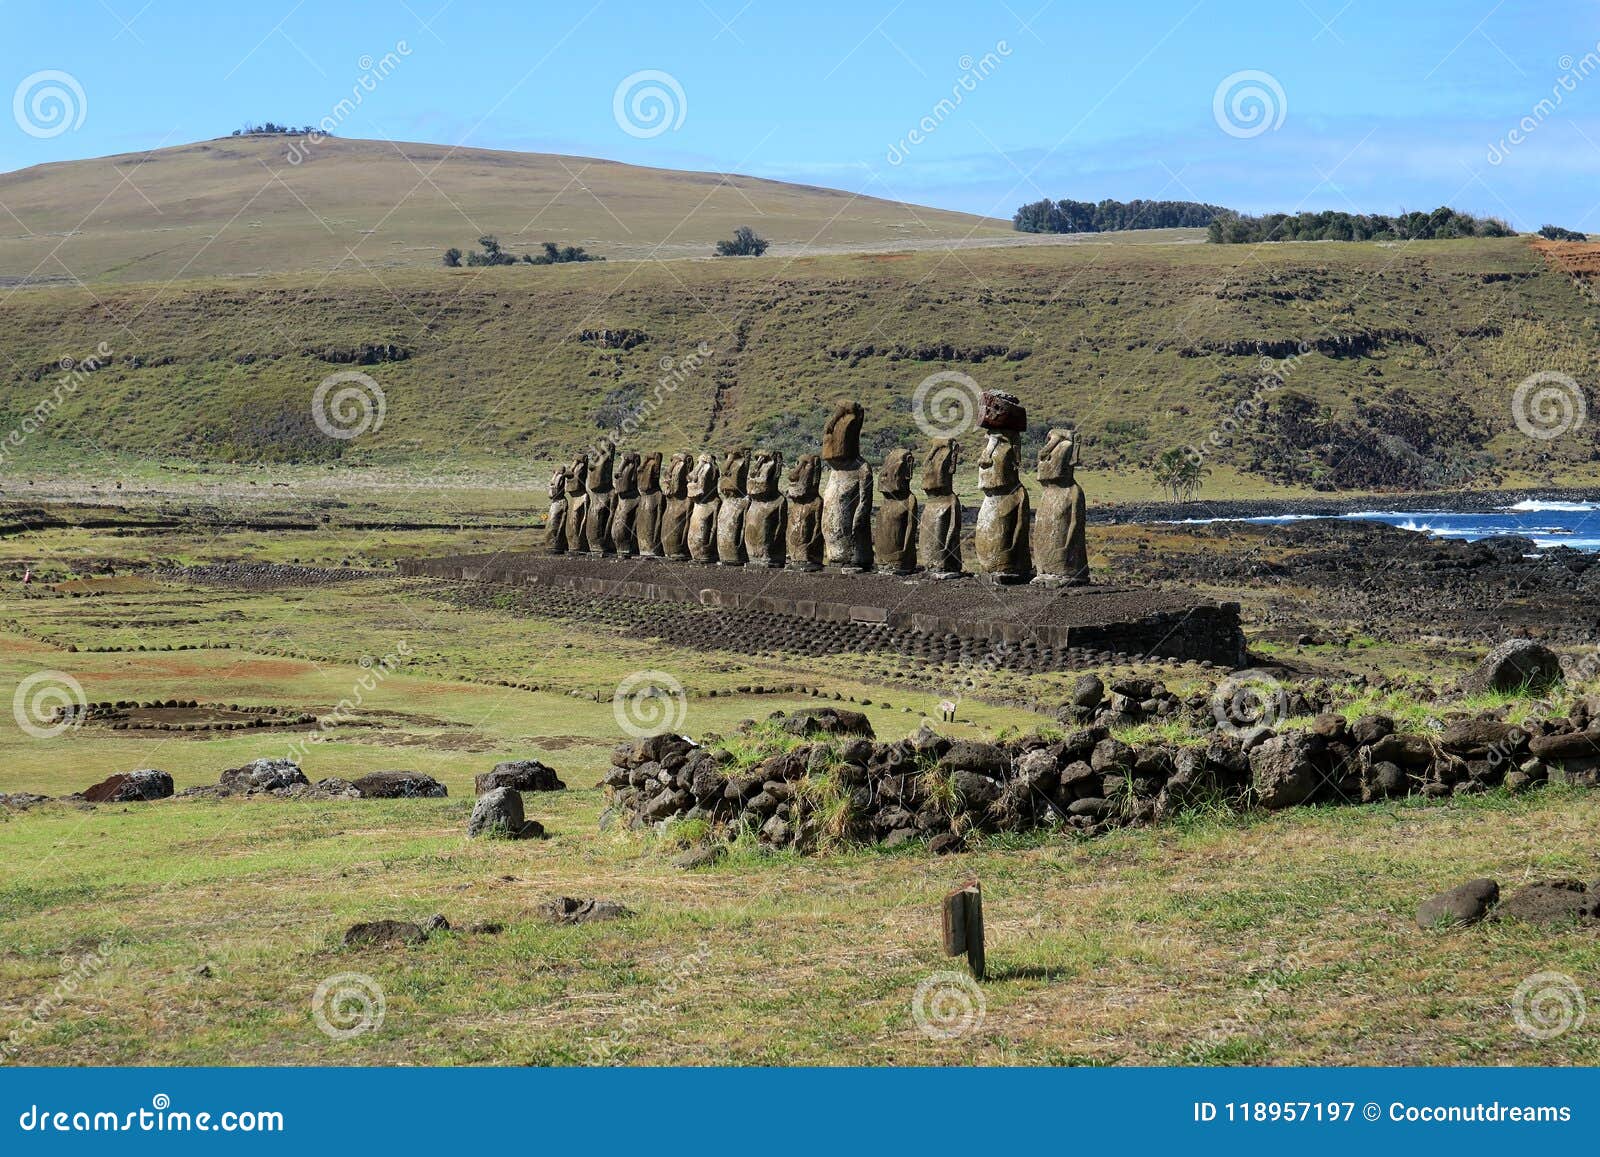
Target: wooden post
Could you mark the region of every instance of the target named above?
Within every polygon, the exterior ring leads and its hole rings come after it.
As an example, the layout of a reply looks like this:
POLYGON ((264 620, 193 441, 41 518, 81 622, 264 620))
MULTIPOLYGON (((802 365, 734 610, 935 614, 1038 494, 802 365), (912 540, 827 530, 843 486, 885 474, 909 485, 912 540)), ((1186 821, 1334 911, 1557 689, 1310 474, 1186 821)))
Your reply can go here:
POLYGON ((974 977, 981 981, 985 976, 985 954, 981 886, 975 879, 950 892, 945 898, 943 909, 943 947, 947 955, 955 956, 965 954, 974 977))

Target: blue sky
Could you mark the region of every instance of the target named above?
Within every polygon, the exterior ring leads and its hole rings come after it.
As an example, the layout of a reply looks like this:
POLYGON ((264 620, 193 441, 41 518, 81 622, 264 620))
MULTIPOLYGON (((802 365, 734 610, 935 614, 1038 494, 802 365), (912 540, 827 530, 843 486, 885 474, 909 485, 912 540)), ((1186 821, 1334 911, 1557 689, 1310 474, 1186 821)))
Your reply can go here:
POLYGON ((248 119, 315 123, 330 115, 372 63, 390 54, 397 63, 349 115, 338 114, 338 134, 597 156, 648 165, 749 173, 1001 216, 1038 197, 1199 199, 1252 211, 1326 207, 1389 212, 1444 204, 1504 216, 1523 229, 1551 222, 1600 232, 1600 6, 1592 2, 1309 0, 1095 4, 1023 0, 922 3, 867 0, 508 3, 426 1, 177 3, 172 0, 0 0, 0 89, 13 93, 13 117, 0 119, 0 171, 50 161, 138 150, 223 135, 248 119), (628 132, 613 111, 619 83, 644 70, 668 74, 671 125, 653 136, 641 120, 628 132), (53 84, 73 108, 64 127, 29 99, 53 84), (1230 95, 1242 87, 1263 96, 1230 112, 1230 95))

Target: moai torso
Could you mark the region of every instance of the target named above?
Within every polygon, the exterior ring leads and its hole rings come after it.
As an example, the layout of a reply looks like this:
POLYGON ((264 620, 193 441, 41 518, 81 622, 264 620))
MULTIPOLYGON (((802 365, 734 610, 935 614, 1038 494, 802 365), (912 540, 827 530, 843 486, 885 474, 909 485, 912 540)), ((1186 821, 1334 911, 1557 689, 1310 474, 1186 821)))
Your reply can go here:
POLYGON ((820 570, 823 564, 824 548, 822 533, 822 507, 820 494, 821 474, 821 460, 816 454, 800 456, 789 473, 786 498, 787 514, 786 551, 787 567, 792 570, 820 570))
POLYGON ((567 525, 568 503, 566 497, 566 471, 559 467, 552 475, 548 483, 549 510, 545 536, 545 544, 548 551, 554 554, 564 554, 567 549, 567 525))
POLYGON ((784 557, 787 503, 780 490, 779 480, 783 464, 782 454, 774 451, 760 451, 755 454, 749 471, 748 503, 744 518, 743 535, 747 566, 775 568, 783 565, 784 557))
POLYGON ((1037 516, 1032 529, 1033 558, 1039 581, 1059 582, 1069 585, 1081 585, 1089 582, 1086 540, 1086 499, 1074 478, 1078 460, 1075 436, 1071 430, 1052 430, 1039 458, 1038 475, 1041 486, 1037 516))
POLYGON ((875 523, 874 552, 877 569, 882 573, 905 575, 917 571, 917 500, 910 487, 915 464, 914 454, 898 447, 887 455, 880 473, 879 483, 880 497, 875 523))
POLYGON ((661 526, 665 503, 660 482, 661 477, 662 455, 658 452, 645 455, 641 461, 638 484, 639 496, 636 530, 637 542, 640 554, 646 557, 658 557, 662 554, 661 526))
POLYGON ((1019 437, 1015 432, 992 431, 979 462, 979 481, 984 494, 978 515, 975 537, 975 547, 980 570, 997 582, 1018 582, 1032 577, 1032 565, 1030 547, 1030 503, 1019 474, 1019 437))
POLYGON ((945 577, 960 574, 963 567, 961 540, 962 522, 961 505, 955 489, 955 474, 960 458, 959 443, 950 437, 933 440, 923 471, 922 481, 926 497, 921 514, 918 549, 920 563, 926 572, 935 577, 945 577))
POLYGON ((568 499, 567 518, 568 549, 577 553, 587 553, 589 549, 587 533, 587 516, 588 500, 587 485, 588 459, 581 455, 566 470, 565 490, 568 499))
POLYGON ((687 543, 690 556, 695 562, 708 564, 717 562, 717 518, 719 505, 717 464, 711 454, 701 454, 697 460, 693 471, 689 477, 688 488, 691 504, 687 533, 687 543))
POLYGON ((744 447, 730 452, 724 458, 718 484, 719 500, 716 534, 718 564, 724 566, 739 566, 745 563, 745 550, 743 536, 745 512, 748 506, 747 488, 750 463, 750 451, 744 447))
POLYGON ((611 531, 616 553, 624 558, 638 555, 637 520, 639 503, 638 480, 640 457, 635 451, 627 451, 620 458, 615 477, 615 493, 611 531))
POLYGON ((604 444, 590 459, 587 486, 586 519, 586 533, 589 554, 610 554, 616 552, 611 530, 615 499, 614 483, 615 448, 608 444, 604 444))
POLYGON ((663 557, 675 560, 687 560, 690 556, 688 545, 688 530, 693 504, 688 488, 693 462, 691 455, 680 453, 674 455, 668 464, 663 483, 663 506, 660 533, 660 552, 663 557))
POLYGON ((822 529, 826 564, 850 571, 872 568, 872 522, 873 482, 870 467, 860 456, 859 439, 864 411, 858 402, 839 402, 825 429, 822 450, 822 529))

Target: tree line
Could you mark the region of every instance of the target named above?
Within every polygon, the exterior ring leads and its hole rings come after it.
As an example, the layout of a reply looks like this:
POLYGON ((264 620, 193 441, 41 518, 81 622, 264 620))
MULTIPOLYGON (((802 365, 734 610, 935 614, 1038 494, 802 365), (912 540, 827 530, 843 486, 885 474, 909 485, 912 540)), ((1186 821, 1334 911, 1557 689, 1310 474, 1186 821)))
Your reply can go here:
POLYGON ((1277 213, 1255 216, 1226 212, 1208 225, 1207 241, 1228 244, 1282 241, 1310 241, 1423 240, 1472 237, 1514 237, 1515 231, 1502 220, 1492 217, 1481 217, 1443 206, 1430 213, 1416 211, 1393 216, 1378 214, 1353 214, 1341 211, 1323 211, 1289 214, 1277 213))
POLYGON ((1035 233, 1080 233, 1180 227, 1206 227, 1220 215, 1231 211, 1219 206, 1190 201, 1154 200, 1136 199, 1128 202, 1106 199, 1096 202, 1045 199, 1019 207, 1013 216, 1015 231, 1035 233))
POLYGON ((549 241, 544 242, 540 254, 523 253, 520 258, 503 250, 497 238, 491 235, 478 238, 479 250, 463 254, 459 248, 451 247, 443 253, 443 263, 448 267, 460 267, 464 263, 468 266, 493 266, 519 264, 544 265, 574 262, 603 261, 604 257, 588 254, 582 247, 558 245, 549 241))

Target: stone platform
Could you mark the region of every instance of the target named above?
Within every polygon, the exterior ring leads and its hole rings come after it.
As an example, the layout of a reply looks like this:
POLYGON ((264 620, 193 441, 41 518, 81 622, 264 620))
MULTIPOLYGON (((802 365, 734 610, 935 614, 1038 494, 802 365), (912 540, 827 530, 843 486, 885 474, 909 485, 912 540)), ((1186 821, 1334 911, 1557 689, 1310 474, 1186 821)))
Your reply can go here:
POLYGON ((750 644, 815 653, 820 643, 823 650, 888 649, 941 661, 972 661, 993 647, 1003 653, 996 665, 1035 670, 1068 669, 1109 655, 1207 661, 1230 668, 1245 664, 1245 647, 1237 603, 1220 603, 1173 592, 1102 586, 1055 589, 1031 586, 1000 587, 972 576, 940 581, 872 574, 810 573, 707 565, 661 560, 519 553, 402 560, 401 575, 549 590, 553 609, 569 613, 574 595, 600 600, 624 599, 730 612, 750 644))

